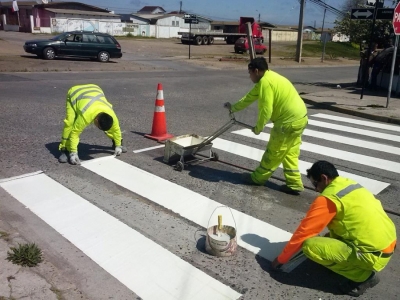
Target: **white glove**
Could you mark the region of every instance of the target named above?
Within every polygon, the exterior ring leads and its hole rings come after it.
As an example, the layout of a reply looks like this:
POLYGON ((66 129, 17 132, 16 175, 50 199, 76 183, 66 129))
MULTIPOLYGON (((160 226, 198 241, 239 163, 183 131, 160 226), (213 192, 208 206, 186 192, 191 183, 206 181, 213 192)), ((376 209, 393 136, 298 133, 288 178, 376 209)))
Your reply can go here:
POLYGON ((224 102, 224 108, 228 108, 226 109, 231 110, 231 103, 230 102, 226 102, 225 104, 224 102))
POLYGON ((123 151, 122 146, 117 146, 115 149, 114 155, 117 156, 119 156, 123 151))
POLYGON ((78 153, 74 152, 73 152, 69 154, 70 162, 73 165, 80 165, 81 163, 78 156, 78 153))

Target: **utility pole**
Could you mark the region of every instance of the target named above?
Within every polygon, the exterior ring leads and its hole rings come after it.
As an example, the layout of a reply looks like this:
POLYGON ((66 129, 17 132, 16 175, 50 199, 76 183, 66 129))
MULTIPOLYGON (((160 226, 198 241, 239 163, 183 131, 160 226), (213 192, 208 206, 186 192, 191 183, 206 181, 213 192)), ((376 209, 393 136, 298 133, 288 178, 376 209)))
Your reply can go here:
POLYGON ((305 0, 299 0, 301 1, 300 4, 301 4, 300 9, 299 24, 298 29, 298 35, 296 53, 296 61, 300 63, 301 63, 302 41, 303 43, 303 20, 304 10, 305 0))
POLYGON ((258 23, 260 23, 260 14, 259 12, 258 19, 258 23))
POLYGON ((325 36, 323 35, 324 31, 324 24, 326 12, 326 8, 325 7, 324 12, 322 27, 321 34, 321 40, 323 36, 324 38, 323 43, 323 48, 321 62, 324 62, 325 49, 326 45, 326 41, 327 33, 325 36))

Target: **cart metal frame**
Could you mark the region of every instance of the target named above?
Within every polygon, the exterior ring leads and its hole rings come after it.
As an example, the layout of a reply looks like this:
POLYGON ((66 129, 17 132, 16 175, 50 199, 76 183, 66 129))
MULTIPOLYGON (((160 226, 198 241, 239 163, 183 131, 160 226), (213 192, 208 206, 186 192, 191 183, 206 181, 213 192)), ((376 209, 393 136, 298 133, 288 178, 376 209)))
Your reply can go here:
POLYGON ((218 161, 219 157, 217 153, 212 150, 212 141, 224 133, 228 130, 235 125, 239 125, 246 128, 251 129, 254 127, 236 120, 234 114, 230 110, 229 114, 230 120, 219 129, 211 135, 205 138, 194 134, 190 135, 186 135, 180 136, 167 140, 165 145, 164 154, 164 162, 168 163, 170 159, 173 155, 179 155, 180 157, 178 163, 173 167, 178 171, 182 171, 186 165, 198 163, 210 160, 214 161, 218 161), (196 143, 185 146, 179 143, 179 139, 190 139, 196 143), (204 152, 209 150, 209 155, 204 157, 200 158, 196 155, 200 152, 204 152), (191 156, 195 158, 186 162, 184 157, 191 156), (197 142, 202 141, 199 143, 197 142))

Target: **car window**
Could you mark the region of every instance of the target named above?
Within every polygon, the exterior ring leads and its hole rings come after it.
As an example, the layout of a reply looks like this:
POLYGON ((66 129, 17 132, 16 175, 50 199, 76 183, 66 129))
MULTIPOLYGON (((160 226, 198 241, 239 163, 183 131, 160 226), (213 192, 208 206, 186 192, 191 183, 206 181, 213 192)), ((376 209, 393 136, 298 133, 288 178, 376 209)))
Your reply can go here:
POLYGON ((114 42, 111 37, 100 35, 98 35, 96 36, 99 43, 110 44, 114 44, 114 42))
POLYGON ((83 42, 97 43, 95 42, 97 42, 96 37, 92 34, 83 34, 83 42))
POLYGON ((74 35, 72 34, 68 36, 66 36, 65 41, 72 42, 74 41, 74 35))
POLYGON ((82 34, 76 34, 74 38, 74 42, 82 42, 82 34))

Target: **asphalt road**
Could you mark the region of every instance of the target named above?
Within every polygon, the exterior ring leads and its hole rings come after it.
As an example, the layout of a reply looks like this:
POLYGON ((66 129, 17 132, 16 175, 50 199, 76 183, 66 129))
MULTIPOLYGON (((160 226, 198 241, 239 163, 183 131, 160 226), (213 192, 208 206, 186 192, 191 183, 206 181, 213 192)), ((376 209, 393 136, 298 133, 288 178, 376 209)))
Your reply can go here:
MULTIPOLYGON (((162 161, 164 153, 162 148, 136 153, 132 151, 160 145, 142 136, 151 130, 157 84, 163 83, 168 132, 176 136, 187 134, 210 135, 228 121, 228 114, 221 105, 227 101, 234 102, 243 96, 252 86, 246 71, 211 71, 192 66, 191 70, 179 70, 167 72, 28 73, 0 74, 1 138, 3 145, 0 150, 0 178, 7 178, 41 170, 49 177, 207 274, 242 294, 244 299, 346 299, 351 297, 340 296, 337 287, 338 276, 308 261, 304 262, 289 274, 271 274, 269 261, 241 247, 236 256, 224 259, 215 258, 204 253, 204 243, 200 240, 205 228, 169 209, 153 203, 150 199, 130 191, 82 167, 57 163, 58 147, 64 114, 65 94, 70 86, 81 83, 95 83, 101 86, 119 118, 125 143, 130 151, 117 159, 267 223, 293 233, 316 194, 305 177, 304 182, 308 189, 298 197, 279 193, 279 186, 284 183, 282 171, 278 169, 266 187, 253 187, 242 184, 243 174, 257 166, 256 160, 216 149, 222 162, 209 162, 188 167, 180 173, 162 161), (234 167, 223 162, 238 165, 234 167)), ((0 188, 0 202, 7 214, 6 220, 19 229, 22 235, 42 246, 50 261, 63 270, 63 275, 75 283, 89 299, 133 299, 136 295, 34 214, 0 188)), ((399 212, 398 195, 400 188, 398 171, 361 163, 359 155, 383 159, 394 164, 400 164, 400 155, 366 148, 362 144, 354 146, 305 135, 304 140, 311 148, 301 153, 301 160, 311 163, 319 159, 331 160, 342 171, 389 184, 378 196, 385 208, 399 212), (328 150, 312 145, 322 146, 348 152, 350 158, 329 156, 328 150)), ((324 68, 280 68, 276 70, 290 79, 302 94, 356 81, 357 67, 324 68)), ((81 136, 79 154, 82 161, 111 155, 111 142, 96 128, 90 127, 81 136)), ((398 299, 399 257, 395 254, 389 266, 382 273, 382 283, 367 293, 364 299, 398 299)), ((265 142, 236 134, 231 131, 242 129, 236 126, 219 137, 224 140, 249 146, 261 150, 265 148, 265 142)), ((332 120, 328 121, 333 124, 371 131, 400 138, 400 126, 397 131, 369 127, 332 120)), ((307 129, 360 139, 356 133, 311 125, 307 129)), ((238 120, 252 125, 256 119, 256 111, 254 107, 237 114, 238 120)), ((327 121, 313 116, 320 113, 354 119, 356 118, 309 107, 310 120, 327 121)), ((397 147, 400 143, 394 140, 383 140, 379 137, 364 137, 365 141, 397 147)), ((391 216, 399 229, 399 217, 391 216)))

